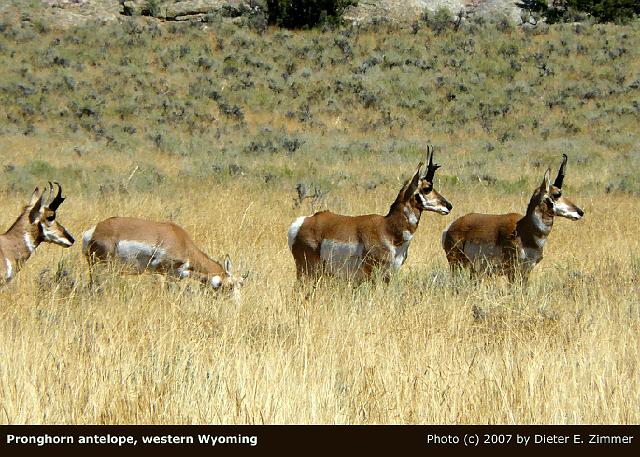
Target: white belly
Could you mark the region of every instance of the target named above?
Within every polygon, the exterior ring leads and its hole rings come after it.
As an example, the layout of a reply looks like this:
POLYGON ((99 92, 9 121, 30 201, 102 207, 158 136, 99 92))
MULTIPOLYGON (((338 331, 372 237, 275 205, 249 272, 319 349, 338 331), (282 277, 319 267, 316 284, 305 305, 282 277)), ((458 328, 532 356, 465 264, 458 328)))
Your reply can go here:
POLYGON ((485 271, 495 269, 502 265, 503 259, 502 248, 489 243, 466 242, 464 246, 464 253, 471 263, 475 271, 485 271))
POLYGON ((330 240, 322 240, 320 248, 320 256, 324 263, 325 267, 330 273, 345 276, 351 278, 358 278, 362 276, 362 269, 364 247, 358 243, 341 242, 330 240))
POLYGON ((153 270, 157 270, 166 259, 166 254, 165 250, 158 246, 151 245, 137 241, 132 241, 124 240, 118 242, 116 246, 116 256, 125 263, 141 272, 148 269, 153 270))

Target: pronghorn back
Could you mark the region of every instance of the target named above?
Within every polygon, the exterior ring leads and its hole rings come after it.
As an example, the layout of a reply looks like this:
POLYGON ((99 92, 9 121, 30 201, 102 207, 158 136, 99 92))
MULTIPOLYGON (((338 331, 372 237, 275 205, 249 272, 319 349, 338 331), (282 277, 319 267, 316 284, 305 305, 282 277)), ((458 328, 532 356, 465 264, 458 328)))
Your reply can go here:
MULTIPOLYGON (((391 237, 383 223, 385 217, 378 215, 356 216, 346 216, 333 213, 329 211, 322 211, 311 216, 299 218, 291 225, 289 232, 289 245, 298 269, 298 275, 326 273, 341 274, 351 279, 362 279, 371 273, 372 269, 378 264, 373 256, 380 256, 379 251, 395 249, 390 243, 391 237)), ((393 261, 394 254, 389 252, 386 257, 393 261)))
POLYGON ((566 170, 567 156, 563 154, 563 160, 554 183, 550 182, 550 168, 546 171, 541 184, 533 192, 525 215, 514 213, 495 215, 471 213, 456 219, 442 234, 442 245, 452 270, 462 267, 469 268, 471 273, 491 273, 506 274, 512 282, 519 276, 526 281, 530 272, 543 259, 543 250, 546 240, 552 229, 555 215, 577 221, 585 214, 582 210, 562 195, 562 185, 566 170))
POLYGON ((223 265, 211 259, 195 245, 188 233, 181 227, 171 222, 160 222, 128 217, 112 217, 102 221, 85 232, 83 236, 83 250, 91 269, 95 263, 110 260, 117 260, 139 273, 147 270, 167 274, 181 278, 193 277, 216 288, 220 287, 233 289, 242 284, 243 278, 235 277, 231 271, 232 266, 228 255, 223 265))
POLYGON ((115 255, 120 247, 124 247, 126 243, 138 243, 161 249, 169 255, 186 252, 195 245, 186 231, 179 226, 171 222, 160 222, 128 217, 112 217, 102 221, 83 234, 83 249, 86 254, 91 254, 101 259, 108 255, 115 255))
MULTIPOLYGON (((517 213, 510 213, 497 215, 474 213, 469 213, 453 221, 444 231, 442 235, 442 246, 449 262, 453 266, 469 266, 472 262, 485 261, 502 267, 518 244, 515 235, 517 223, 523 216, 517 213)), ((484 264, 484 270, 488 269, 488 264, 484 264)), ((475 269, 483 269, 478 264, 475 269)))
POLYGON ((391 206, 386 216, 374 214, 355 216, 345 216, 326 211, 319 212, 311 216, 297 218, 291 225, 288 231, 288 244, 294 258, 298 279, 326 274, 345 276, 350 279, 359 280, 370 278, 376 269, 380 270, 385 281, 389 280, 390 271, 400 268, 406 259, 410 242, 417 227, 423 211, 432 211, 441 214, 448 214, 452 208, 451 204, 434 189, 432 182, 435 171, 439 166, 433 164, 433 151, 430 150, 429 164, 423 175, 421 171, 423 163, 418 164, 418 168, 412 178, 405 182, 391 206))

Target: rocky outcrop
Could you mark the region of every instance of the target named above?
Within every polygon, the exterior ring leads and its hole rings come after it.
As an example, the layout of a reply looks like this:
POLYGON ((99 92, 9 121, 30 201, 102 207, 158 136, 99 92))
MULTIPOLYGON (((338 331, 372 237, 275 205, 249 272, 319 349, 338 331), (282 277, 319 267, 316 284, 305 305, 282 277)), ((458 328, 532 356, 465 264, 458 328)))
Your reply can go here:
MULTIPOLYGON (((242 22, 244 18, 266 13, 266 0, 41 0, 42 7, 37 12, 43 20, 54 26, 72 26, 95 20, 104 22, 126 19, 126 16, 146 16, 165 21, 206 21, 213 17, 242 22)), ((357 6, 349 8, 345 14, 345 20, 357 24, 386 20, 400 22, 412 22, 419 18, 425 9, 434 11, 441 7, 447 7, 455 16, 463 12, 465 17, 476 15, 505 15, 515 23, 521 23, 521 11, 515 4, 516 0, 359 0, 357 6)), ((9 8, 13 8, 19 11, 22 0, 0 0, 0 13, 9 8)))
POLYGON ((181 1, 169 0, 158 0, 154 1, 144 0, 123 0, 123 14, 132 16, 141 15, 151 16, 165 20, 204 20, 207 15, 215 14, 224 17, 237 17, 261 9, 266 10, 266 2, 245 0, 185 0, 181 1))
POLYGON ((521 21, 522 10, 515 5, 516 0, 359 0, 357 6, 349 8, 346 12, 345 19, 353 23, 368 23, 376 21, 385 20, 408 22, 413 21, 420 17, 425 10, 434 11, 442 7, 449 9, 454 16, 462 13, 466 16, 479 15, 493 15, 502 14, 518 25, 521 21))

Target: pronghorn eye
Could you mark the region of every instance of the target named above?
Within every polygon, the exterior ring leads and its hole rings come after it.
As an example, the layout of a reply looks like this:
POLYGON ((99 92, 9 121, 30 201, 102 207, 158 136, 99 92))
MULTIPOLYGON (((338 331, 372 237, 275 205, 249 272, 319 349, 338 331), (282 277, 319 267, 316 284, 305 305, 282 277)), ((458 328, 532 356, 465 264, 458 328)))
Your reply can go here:
POLYGON ((47 221, 52 222, 55 220, 55 215, 50 215, 52 216, 48 216, 46 219, 47 221))
POLYGON ((561 197, 561 193, 559 192, 557 192, 553 194, 552 195, 554 199, 559 199, 561 197))

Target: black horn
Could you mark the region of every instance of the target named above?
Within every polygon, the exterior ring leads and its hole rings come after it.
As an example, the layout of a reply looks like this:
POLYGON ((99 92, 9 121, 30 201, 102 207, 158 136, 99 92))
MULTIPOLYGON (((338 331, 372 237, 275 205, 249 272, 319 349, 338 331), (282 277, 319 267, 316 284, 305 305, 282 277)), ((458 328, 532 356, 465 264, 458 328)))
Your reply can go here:
POLYGON ((563 154, 563 160, 562 162, 556 178, 553 185, 559 189, 561 189, 565 175, 566 166, 568 158, 566 154, 563 154))
POLYGON ((434 148, 431 146, 427 146, 428 153, 429 152, 430 152, 427 169, 426 172, 424 179, 425 179, 429 182, 433 182, 433 178, 436 170, 441 166, 433 163, 433 154, 434 148))
POLYGON ((61 196, 62 191, 61 187, 59 183, 55 182, 54 184, 58 187, 58 191, 56 195, 48 206, 48 208, 54 211, 56 211, 58 207, 62 204, 65 199, 66 198, 61 196))

